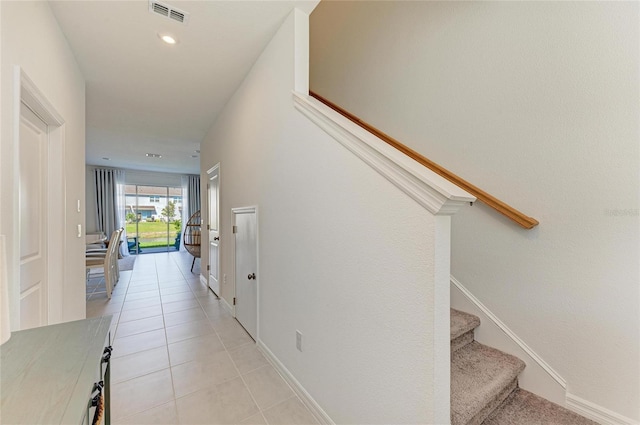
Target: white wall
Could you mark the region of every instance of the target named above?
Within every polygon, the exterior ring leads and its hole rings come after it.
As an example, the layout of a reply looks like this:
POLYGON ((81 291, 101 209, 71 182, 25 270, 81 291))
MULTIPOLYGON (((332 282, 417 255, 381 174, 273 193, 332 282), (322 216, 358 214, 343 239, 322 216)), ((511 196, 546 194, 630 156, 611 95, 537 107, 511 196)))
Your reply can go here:
POLYGON ((452 274, 567 380, 567 392, 635 420, 640 420, 639 209, 639 108, 638 103, 639 3, 630 2, 321 2, 311 16, 311 88, 440 164, 540 221, 536 229, 525 231, 480 203, 453 217, 452 274))
MULTIPOLYGON (((15 254, 18 245, 17 184, 13 178, 14 173, 13 120, 13 65, 19 65, 65 120, 64 181, 65 199, 64 238, 58 242, 64 257, 64 287, 62 313, 63 321, 85 318, 85 295, 84 238, 76 238, 78 223, 84 227, 85 181, 84 175, 85 137, 85 91, 84 78, 47 2, 23 2, 1 1, 1 88, 2 92, 1 137, 0 147, 2 162, 1 212, 0 233, 6 234, 9 251, 9 281, 15 283, 11 294, 13 305, 17 305, 18 258, 15 254), (77 212, 77 200, 81 203, 81 213, 77 212)), ((17 312, 14 308, 12 327, 17 323, 17 312)))
MULTIPOLYGON (((259 340, 267 346, 337 424, 433 423, 435 392, 433 387, 434 325, 432 298, 433 258, 435 220, 433 216, 336 142, 294 109, 291 92, 295 83, 294 69, 295 31, 293 15, 289 16, 216 120, 202 144, 201 179, 207 181, 206 171, 220 161, 221 231, 222 273, 227 275, 227 284, 222 284, 221 295, 230 303, 234 295, 234 250, 231 207, 259 206, 259 340), (304 333, 304 352, 298 352, 295 347, 295 330, 304 333)), ((203 183, 203 217, 207 217, 206 187, 203 183)), ((297 23, 305 27, 300 11, 297 23)), ((203 254, 203 270, 208 260, 203 254)))

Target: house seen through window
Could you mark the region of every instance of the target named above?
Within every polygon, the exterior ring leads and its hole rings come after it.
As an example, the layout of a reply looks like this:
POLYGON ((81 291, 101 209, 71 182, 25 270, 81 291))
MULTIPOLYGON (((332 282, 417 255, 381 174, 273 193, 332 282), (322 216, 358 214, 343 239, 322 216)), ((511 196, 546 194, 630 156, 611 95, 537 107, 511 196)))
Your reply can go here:
POLYGON ((174 251, 179 250, 181 237, 182 197, 182 189, 177 187, 130 185, 125 185, 125 210, 127 242, 131 254, 174 251))

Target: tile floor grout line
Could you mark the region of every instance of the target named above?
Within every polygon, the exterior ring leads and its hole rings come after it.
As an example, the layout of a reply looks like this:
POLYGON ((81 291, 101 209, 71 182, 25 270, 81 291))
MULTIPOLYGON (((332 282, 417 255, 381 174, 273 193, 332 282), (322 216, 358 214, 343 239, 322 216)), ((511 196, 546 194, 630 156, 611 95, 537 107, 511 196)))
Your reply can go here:
MULTIPOLYGON (((249 370, 243 373, 243 375, 246 375, 255 372, 260 369, 265 368, 263 367, 269 366, 269 365, 268 361, 266 364, 260 366, 249 370)), ((248 345, 249 343, 242 345, 248 345)), ((239 347, 241 347, 240 345, 239 347)))
MULTIPOLYGON (((229 351, 225 345, 225 351, 231 362, 236 370, 236 371, 244 386, 248 392, 253 402, 257 408, 259 413, 262 414, 262 410, 251 390, 244 379, 242 374, 239 369, 235 361, 231 355, 229 351)), ((241 420, 249 419, 252 415, 251 415, 241 420)), ((266 418, 263 417, 266 423, 266 418)))
POLYGON ((113 385, 125 383, 135 379, 142 378, 155 373, 161 372, 165 370, 170 368, 170 366, 166 367, 151 371, 144 373, 144 374, 128 378, 124 380, 115 382, 112 382, 113 385))
MULTIPOLYGON (((167 405, 171 403, 174 403, 174 409, 175 407, 175 400, 172 400, 153 407, 149 408, 137 413, 135 413, 126 417, 120 418, 114 422, 120 422, 129 423, 125 421, 129 420, 128 419, 133 417, 142 413, 144 413, 157 408, 167 405)), ((177 416, 177 410, 176 412, 176 418, 177 416)))
POLYGON ((299 398, 294 392, 292 395, 278 402, 274 403, 263 409, 260 411, 263 412, 269 410, 273 408, 290 400, 295 399, 302 403, 302 402, 299 398))
MULTIPOLYGON (((203 286, 193 278, 186 272, 186 263, 184 271, 177 260, 176 256, 170 256, 173 263, 169 270, 173 270, 177 265, 177 270, 183 277, 176 286, 184 287, 184 293, 190 293, 193 298, 188 299, 196 299, 195 307, 166 313, 164 300, 171 294, 163 295, 161 289, 159 266, 161 260, 160 257, 153 257, 153 266, 157 279, 154 283, 158 289, 160 304, 160 310, 162 314, 162 328, 129 335, 122 338, 139 336, 145 333, 157 331, 161 329, 164 333, 165 339, 164 344, 156 347, 150 347, 140 351, 128 354, 123 357, 135 354, 143 353, 150 350, 160 350, 164 345, 169 361, 169 366, 165 368, 161 368, 155 371, 151 371, 135 378, 130 378, 124 381, 119 382, 118 385, 122 384, 134 379, 143 377, 153 373, 157 373, 169 369, 171 392, 172 398, 162 403, 147 408, 139 412, 130 414, 125 417, 121 417, 116 422, 126 421, 127 418, 167 405, 173 401, 174 405, 173 412, 178 421, 181 422, 177 401, 182 398, 202 390, 239 378, 247 391, 259 412, 242 420, 246 420, 259 413, 264 422, 268 424, 264 411, 272 408, 291 399, 298 398, 294 391, 292 396, 272 405, 264 409, 259 406, 253 394, 244 378, 245 375, 252 373, 264 367, 268 366, 268 364, 247 370, 244 374, 240 372, 239 368, 231 353, 255 343, 251 341, 244 342, 234 346, 233 343, 239 339, 234 337, 233 332, 228 342, 224 342, 221 334, 227 332, 236 331, 235 327, 231 326, 227 328, 225 322, 227 318, 231 319, 229 323, 237 322, 234 317, 226 312, 219 312, 216 318, 214 319, 216 308, 221 308, 219 298, 215 298, 217 302, 211 302, 214 295, 207 286, 203 286), (170 326, 167 326, 166 315, 178 313, 193 309, 204 315, 202 321, 206 321, 207 325, 211 328, 211 332, 204 335, 196 335, 173 343, 178 343, 201 337, 208 335, 214 335, 226 355, 225 357, 231 361, 237 375, 232 378, 226 379, 217 383, 178 397, 176 395, 174 383, 173 367, 169 350, 169 342, 167 330, 170 326)), ((115 312, 110 314, 118 314, 118 325, 129 322, 120 322, 126 300, 128 295, 133 294, 138 292, 130 292, 132 280, 135 283, 134 273, 129 274, 122 300, 115 312)), ((188 320, 187 322, 179 323, 173 326, 185 325, 200 320, 188 320)), ((291 388, 285 380, 284 382, 287 387, 291 388)), ((142 264, 142 262, 137 262, 136 265, 142 264)), ((128 341, 135 341, 134 338, 128 341)), ((135 319, 142 320, 145 318, 135 319)))
MULTIPOLYGON (((163 328, 165 335, 165 342, 164 347, 166 351, 168 363, 168 367, 164 368, 135 377, 128 379, 130 380, 138 378, 162 371, 162 370, 169 369, 171 380, 172 391, 174 404, 176 399, 175 390, 173 383, 173 376, 171 368, 170 355, 168 349, 168 341, 166 333, 166 324, 164 318, 164 310, 162 306, 162 299, 160 294, 160 307, 162 314, 161 313, 163 324, 162 330, 163 328)), ((154 258, 154 268, 156 271, 156 279, 155 284, 158 289, 158 293, 160 293, 159 288, 159 281, 157 275, 157 266, 154 258)), ((128 295, 129 285, 127 287, 127 291, 125 294, 125 303, 126 301, 126 295, 128 295)), ((141 332, 136 334, 128 335, 129 336, 139 335, 145 332, 141 332)), ((147 410, 158 407, 159 405, 154 406, 147 410)), ((133 415, 144 412, 145 411, 137 412, 133 415)), ((118 382, 120 383, 127 382, 128 380, 118 382)), ((120 317, 119 315, 118 327, 120 323, 120 317)), ((156 349, 162 348, 162 346, 154 348, 156 349)), ((149 351, 147 350, 143 350, 140 352, 149 351)), ((177 416, 177 410, 176 412, 176 418, 177 416)), ((124 308, 124 302, 123 305, 124 308)))
MULTIPOLYGON (((182 422, 180 418, 180 413, 178 410, 178 397, 176 393, 173 377, 173 369, 174 365, 171 364, 171 354, 169 354, 169 361, 170 367, 169 367, 171 375, 171 384, 173 387, 173 398, 174 404, 176 411, 176 418, 178 419, 178 423, 182 422)), ((187 287, 191 293, 191 294, 195 296, 191 287, 186 281, 185 278, 185 283, 187 283, 187 287)), ((167 351, 169 348, 169 340, 166 334, 166 327, 165 329, 165 336, 167 339, 167 351)), ((202 306, 198 303, 203 314, 207 317, 206 313, 202 310, 202 306)), ((186 394, 179 397, 184 397, 189 394, 186 394)), ((219 339, 220 338, 216 333, 216 337, 219 339)), ((181 364, 186 364, 190 362, 181 363, 181 364)), ((191 337, 186 339, 192 339, 191 337)), ((213 331, 215 332, 215 328, 213 331)), ((176 342, 182 342, 178 341, 176 342)))
MULTIPOLYGON (((176 417, 179 422, 179 417, 178 412, 176 400, 177 400, 173 372, 173 368, 171 364, 171 355, 168 348, 169 344, 169 339, 167 333, 167 328, 165 318, 164 304, 162 302, 162 295, 160 292, 160 306, 162 313, 163 322, 165 338, 166 343, 165 348, 167 352, 167 356, 169 363, 169 374, 170 374, 174 406, 176 411, 176 417)), ((159 288, 159 277, 157 267, 157 263, 154 257, 154 262, 155 266, 157 283, 159 288)))
MULTIPOLYGON (((262 411, 251 391, 242 376, 242 375, 229 351, 227 345, 223 342, 209 317, 204 310, 201 300, 195 294, 190 284, 188 286, 198 303, 200 311, 202 311, 206 318, 207 323, 211 326, 216 336, 224 348, 224 351, 237 373, 237 376, 219 382, 211 386, 218 386, 226 382, 239 378, 249 394, 260 415, 262 415, 264 420, 268 423, 262 414, 262 411)), ((210 387, 205 387, 181 396, 181 398, 209 388, 210 387)), ((241 420, 249 419, 252 415, 251 415, 241 420)), ((241 346, 249 344, 241 344, 241 346)))
MULTIPOLYGON (((125 292, 123 295, 123 302, 118 313, 118 318, 113 338, 114 342, 117 337, 119 326, 120 328, 121 318, 122 313, 124 306, 125 301, 126 303, 126 297, 127 297, 131 281, 131 276, 129 276, 129 280, 125 283, 127 283, 126 287, 125 292)), ((117 286, 117 282, 116 285, 112 289, 112 293, 113 295, 113 291, 117 286)))

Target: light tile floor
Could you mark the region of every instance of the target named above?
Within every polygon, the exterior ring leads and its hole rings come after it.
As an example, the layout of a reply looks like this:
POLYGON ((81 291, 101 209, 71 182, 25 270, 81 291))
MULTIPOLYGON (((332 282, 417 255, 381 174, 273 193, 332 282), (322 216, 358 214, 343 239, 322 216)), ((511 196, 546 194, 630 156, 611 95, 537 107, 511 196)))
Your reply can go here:
POLYGON ((210 290, 199 281, 200 269, 190 272, 192 257, 184 252, 139 255, 132 271, 123 271, 110 301, 106 297, 104 282, 99 278, 92 278, 87 284, 87 317, 113 314, 112 340, 113 344, 111 410, 113 424, 317 424, 315 419, 273 367, 264 358, 253 341, 210 290))

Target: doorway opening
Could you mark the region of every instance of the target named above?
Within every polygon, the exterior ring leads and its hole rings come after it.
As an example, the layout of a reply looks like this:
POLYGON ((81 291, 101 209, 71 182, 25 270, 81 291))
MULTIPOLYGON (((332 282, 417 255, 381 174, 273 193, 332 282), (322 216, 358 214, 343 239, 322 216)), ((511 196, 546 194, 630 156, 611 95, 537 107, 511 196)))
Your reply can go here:
POLYGON ((183 208, 182 187, 136 185, 125 185, 125 213, 127 241, 129 253, 134 255, 147 253, 168 252, 180 250, 182 227, 182 212, 183 208))

